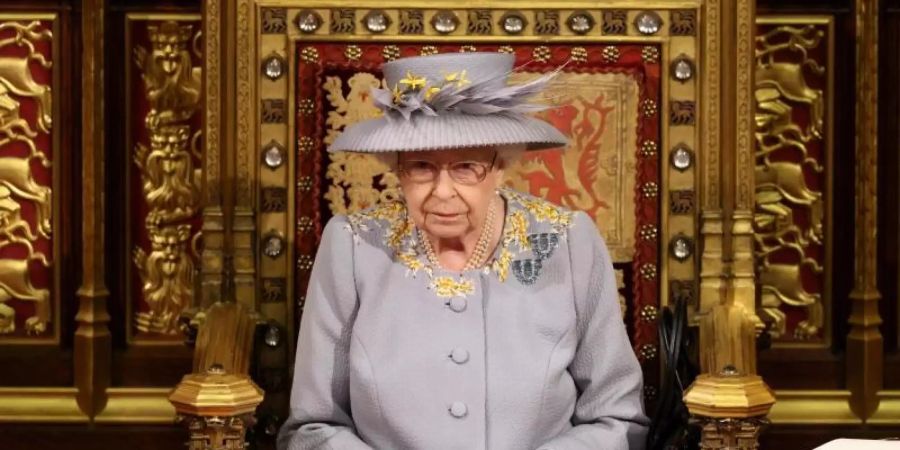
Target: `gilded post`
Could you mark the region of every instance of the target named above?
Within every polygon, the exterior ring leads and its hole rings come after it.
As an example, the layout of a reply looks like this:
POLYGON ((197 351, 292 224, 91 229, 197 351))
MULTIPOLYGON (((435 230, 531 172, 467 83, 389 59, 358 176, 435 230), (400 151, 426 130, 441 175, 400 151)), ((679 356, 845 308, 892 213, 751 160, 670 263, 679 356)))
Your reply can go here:
POLYGON ((232 148, 233 168, 233 186, 232 247, 234 262, 234 287, 236 300, 251 308, 256 309, 256 252, 254 248, 256 231, 256 202, 254 188, 255 170, 255 156, 258 151, 255 147, 258 119, 254 114, 252 95, 254 88, 253 78, 259 69, 249 61, 256 61, 254 40, 252 34, 255 28, 252 0, 231 0, 229 5, 235 19, 234 28, 236 34, 233 38, 234 51, 229 56, 235 63, 232 67, 236 67, 234 85, 235 90, 234 119, 235 140, 232 148))
POLYGON ((700 160, 703 175, 700 187, 702 253, 701 257, 699 302, 698 317, 703 315, 719 302, 721 290, 724 288, 723 271, 724 220, 722 207, 721 144, 721 102, 722 80, 721 66, 722 48, 721 35, 722 7, 718 1, 711 1, 706 4, 703 12, 701 44, 703 53, 706 57, 706 63, 702 71, 702 82, 707 99, 701 103, 701 136, 703 136, 703 156, 700 160))
POLYGON ((258 68, 246 62, 254 58, 243 56, 252 53, 253 5, 250 0, 206 0, 204 11, 204 28, 207 45, 206 108, 204 117, 207 142, 206 175, 206 189, 204 215, 204 248, 202 268, 202 304, 209 305, 224 298, 222 292, 223 278, 232 276, 236 300, 252 308, 256 308, 255 196, 253 190, 254 179, 252 170, 256 151, 252 147, 257 125, 252 102, 253 76, 258 68), (233 269, 226 268, 225 255, 231 258, 233 269))
POLYGON ((755 5, 754 0, 712 0, 705 4, 704 46, 707 53, 717 55, 709 59, 703 75, 707 92, 712 92, 705 110, 712 115, 705 117, 704 132, 707 136, 705 178, 703 191, 702 232, 706 247, 701 262, 701 300, 697 317, 700 327, 700 365, 703 372, 685 393, 684 400, 695 423, 702 427, 701 449, 758 449, 758 437, 766 415, 775 401, 773 393, 756 373, 755 338, 761 324, 755 309, 755 292, 752 215, 754 204, 754 191, 753 88, 755 5), (736 49, 727 52, 717 49, 736 49))
POLYGON ((196 342, 193 373, 185 375, 169 397, 178 414, 179 419, 185 424, 189 432, 188 448, 194 450, 244 448, 245 431, 254 424, 253 412, 263 399, 263 391, 249 378, 250 357, 252 353, 254 335, 257 324, 255 314, 242 304, 233 301, 225 303, 215 303, 204 311, 196 342))
POLYGON ((856 26, 856 59, 857 65, 856 88, 856 172, 855 211, 856 215, 855 246, 854 286, 850 294, 851 310, 849 321, 851 327, 847 337, 847 383, 851 394, 850 407, 857 416, 867 419, 878 407, 877 392, 882 388, 883 358, 883 340, 879 328, 882 321, 879 314, 878 305, 880 298, 876 283, 877 219, 877 116, 878 0, 857 0, 855 4, 856 26))
POLYGON ((190 434, 187 446, 189 450, 226 449, 245 449, 246 430, 254 425, 254 410, 263 401, 263 391, 246 375, 227 374, 221 365, 212 365, 206 373, 186 375, 169 398, 177 411, 179 420, 185 423, 190 434))
POLYGON ((103 81, 104 53, 104 32, 106 8, 106 0, 85 0, 82 12, 82 39, 83 43, 82 64, 82 202, 82 262, 83 272, 81 285, 78 290, 79 308, 75 319, 78 325, 74 338, 74 348, 75 384, 78 389, 77 400, 80 409, 89 417, 93 417, 106 406, 106 391, 110 383, 111 355, 111 338, 108 324, 110 317, 107 310, 108 290, 105 284, 104 237, 105 206, 104 201, 105 165, 104 130, 105 119, 103 112, 104 98, 103 81))
MULTIPOLYGON (((753 129, 754 112, 753 89, 755 6, 751 0, 727 1, 720 0, 706 3, 705 47, 737 48, 736 52, 722 52, 707 63, 718 67, 706 67, 706 84, 721 89, 709 102, 722 102, 718 107, 707 106, 705 112, 715 112, 715 116, 706 118, 705 132, 715 129, 721 139, 708 142, 703 154, 716 155, 706 159, 720 162, 717 167, 707 167, 704 194, 712 198, 703 198, 702 225, 704 252, 701 262, 701 300, 697 319, 700 324, 718 307, 738 308, 745 311, 755 330, 760 330, 762 324, 755 312, 755 289, 753 243, 754 172, 755 168, 753 129)), ((714 358, 701 356, 701 370, 716 374, 724 365, 709 367, 707 363, 716 360, 724 361, 743 373, 755 373, 755 354, 749 358, 735 358, 718 334, 701 333, 701 352, 712 352, 718 355, 714 358)))
POLYGON ((221 60, 223 49, 221 45, 222 33, 222 16, 223 0, 205 0, 203 11, 204 58, 205 68, 203 80, 204 97, 203 101, 204 159, 202 204, 202 231, 204 243, 201 253, 200 273, 201 277, 200 290, 197 300, 198 306, 205 307, 222 299, 225 237, 225 217, 222 198, 222 179, 221 175, 224 171, 222 160, 222 150, 226 142, 221 128, 223 115, 222 98, 222 67, 221 60))
MULTIPOLYGON (((734 302, 743 307, 752 323, 757 335, 765 327, 756 312, 756 293, 753 216, 755 204, 755 110, 754 86, 755 54, 755 0, 736 0, 729 9, 735 23, 732 47, 737 49, 734 59, 727 62, 733 69, 729 70, 729 85, 734 86, 734 92, 727 101, 733 105, 727 110, 731 113, 725 119, 733 124, 733 134, 728 133, 728 146, 735 149, 726 160, 732 174, 729 189, 730 197, 731 227, 730 240, 726 240, 727 253, 731 260, 731 286, 734 302)), ((745 365, 737 365, 738 370, 750 374, 756 373, 755 345, 752 339, 745 351, 753 355, 745 365)), ((712 370, 722 370, 721 366, 712 370)))

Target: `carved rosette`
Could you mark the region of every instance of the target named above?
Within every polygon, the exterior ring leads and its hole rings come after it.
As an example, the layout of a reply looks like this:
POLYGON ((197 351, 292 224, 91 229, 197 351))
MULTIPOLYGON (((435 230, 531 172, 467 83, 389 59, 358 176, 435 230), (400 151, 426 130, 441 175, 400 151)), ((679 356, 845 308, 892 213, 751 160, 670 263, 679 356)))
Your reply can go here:
POLYGON ((51 20, 14 19, 7 21, 0 17, 0 340, 49 337, 54 334, 54 305, 51 298, 53 247, 52 235, 54 206, 52 199, 53 115, 52 101, 53 37, 51 20))
POLYGON ((827 127, 831 126, 827 104, 830 93, 830 65, 829 22, 821 20, 810 22, 799 17, 796 23, 771 23, 761 20, 756 39, 756 71, 754 92, 756 104, 755 195, 755 257, 762 304, 760 315, 769 325, 769 333, 779 341, 822 341, 825 337, 827 294, 826 280, 828 233, 830 227, 826 213, 830 199, 829 164, 831 144, 827 127))
POLYGON ((134 250, 134 259, 141 282, 139 303, 135 307, 135 325, 140 334, 174 335, 179 333, 179 316, 192 304, 197 253, 196 245, 201 177, 199 106, 201 83, 201 73, 195 62, 199 55, 192 55, 192 43, 199 30, 199 22, 145 21, 135 23, 134 63, 140 74, 141 84, 141 101, 136 102, 139 115, 144 119, 134 134, 133 162, 140 180, 139 197, 131 200, 139 205, 135 210, 144 213, 135 215, 134 220, 144 220, 138 227, 138 236, 134 250), (140 39, 145 34, 146 42, 140 39))

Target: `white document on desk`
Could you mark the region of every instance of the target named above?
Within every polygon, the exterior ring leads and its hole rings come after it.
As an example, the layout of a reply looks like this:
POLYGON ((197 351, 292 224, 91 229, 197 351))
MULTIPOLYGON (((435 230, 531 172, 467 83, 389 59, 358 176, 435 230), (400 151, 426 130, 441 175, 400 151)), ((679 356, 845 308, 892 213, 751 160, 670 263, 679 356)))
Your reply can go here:
POLYGON ((837 439, 814 449, 817 450, 900 450, 900 441, 859 440, 855 439, 837 439))

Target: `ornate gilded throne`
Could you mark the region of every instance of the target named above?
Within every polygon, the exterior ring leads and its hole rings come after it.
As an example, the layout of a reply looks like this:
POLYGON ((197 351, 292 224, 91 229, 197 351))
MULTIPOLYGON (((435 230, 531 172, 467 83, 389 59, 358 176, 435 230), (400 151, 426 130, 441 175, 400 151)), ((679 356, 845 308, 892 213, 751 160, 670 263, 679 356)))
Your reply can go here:
POLYGON ((759 0, 633 0, 484 3, 348 0, 197 0, 193 2, 102 0, 60 1, 33 7, 0 5, 0 356, 16 360, 0 372, 0 422, 29 425, 90 424, 92 432, 126 424, 187 440, 174 423, 177 414, 189 425, 192 442, 242 446, 245 429, 260 448, 269 447, 287 409, 295 340, 310 271, 323 226, 331 216, 358 210, 396 195, 397 180, 378 161, 361 155, 328 155, 324 149, 345 126, 379 114, 367 100, 368 88, 381 84, 380 64, 405 55, 482 51, 514 53, 520 80, 563 67, 545 102, 557 106, 540 114, 571 138, 571 148, 530 153, 508 175, 508 185, 590 214, 614 256, 623 319, 645 374, 644 400, 649 411, 690 412, 706 448, 754 448, 767 417, 780 433, 827 422, 830 433, 882 430, 899 418, 900 359, 882 356, 898 349, 896 304, 880 302, 876 270, 891 274, 890 258, 876 259, 877 0, 825 0, 817 13, 791 14, 802 2, 759 0), (856 33, 857 44, 840 45, 839 36, 856 33), (209 337, 235 330, 229 344, 209 337), (250 379, 266 393, 258 408, 256 395, 250 379), (691 367, 703 372, 689 391, 691 367), (856 123, 838 113, 856 107, 856 123), (855 55, 854 70, 835 70, 846 62, 855 55), (229 391, 234 396, 204 397, 201 393, 229 391), (774 408, 772 392, 756 373, 778 389, 774 408), (195 353, 183 342, 198 337, 195 353))
MULTIPOLYGON (((224 70, 234 70, 233 85, 206 82, 206 201, 203 218, 205 253, 211 260, 234 255, 235 300, 257 309, 268 322, 267 343, 290 355, 303 307, 306 286, 322 227, 332 215, 356 211, 396 195, 397 180, 378 160, 362 155, 326 154, 325 148, 345 126, 380 114, 369 102, 368 89, 381 85, 380 65, 397 57, 448 52, 487 51, 513 53, 522 79, 565 66, 544 100, 556 106, 542 114, 573 142, 567 151, 552 150, 528 154, 508 175, 508 185, 590 214, 609 245, 617 270, 623 317, 645 374, 645 400, 650 411, 656 408, 664 366, 657 327, 662 310, 681 303, 693 325, 707 322, 704 354, 703 369, 714 374, 725 368, 750 378, 755 368, 754 339, 756 324, 752 253, 729 254, 731 247, 750 249, 752 197, 729 197, 753 192, 753 148, 749 110, 736 110, 726 105, 752 103, 749 74, 718 69, 753 63, 752 41, 739 41, 738 53, 723 51, 719 36, 752 31, 752 8, 716 2, 661 1, 639 6, 625 2, 599 7, 587 3, 549 9, 526 3, 468 8, 451 4, 393 4, 239 1, 234 4, 235 34, 224 52, 206 55, 207 77, 224 70), (709 336, 733 334, 743 351, 729 351, 725 341, 717 347, 709 336), (729 166, 736 170, 741 188, 724 190, 729 166), (233 192, 218 190, 223 180, 233 180, 233 192), (723 152, 736 144, 739 152, 723 152), (724 314, 730 321, 712 320, 724 314)), ((275 428, 289 388, 264 377, 287 378, 272 369, 261 376, 268 395, 259 411, 262 422, 275 428)), ((749 395, 738 385, 732 393, 750 398, 750 404, 730 410, 731 417, 762 417, 772 402, 766 385, 755 382, 749 395)), ((217 299, 223 273, 204 270, 199 299, 217 299)), ((206 12, 207 46, 222 24, 210 12, 206 12)), ((755 442, 758 422, 745 430, 755 442)), ((704 414, 716 417, 710 398, 704 414)))

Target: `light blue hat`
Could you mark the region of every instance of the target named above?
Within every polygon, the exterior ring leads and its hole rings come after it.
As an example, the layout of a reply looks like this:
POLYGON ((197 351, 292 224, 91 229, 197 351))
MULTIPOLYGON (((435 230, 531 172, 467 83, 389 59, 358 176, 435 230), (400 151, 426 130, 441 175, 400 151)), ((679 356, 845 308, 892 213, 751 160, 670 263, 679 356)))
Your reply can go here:
POLYGON ((348 126, 329 147, 328 152, 345 151, 374 153, 385 152, 450 149, 523 144, 530 150, 566 146, 567 138, 547 122, 531 117, 527 113, 543 110, 548 106, 527 102, 531 98, 540 93, 558 71, 545 75, 527 83, 513 86, 507 85, 508 75, 513 72, 514 56, 506 53, 447 53, 398 59, 383 65, 387 89, 373 89, 371 93, 375 106, 383 111, 383 116, 348 126))

